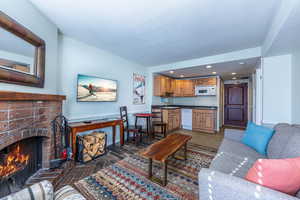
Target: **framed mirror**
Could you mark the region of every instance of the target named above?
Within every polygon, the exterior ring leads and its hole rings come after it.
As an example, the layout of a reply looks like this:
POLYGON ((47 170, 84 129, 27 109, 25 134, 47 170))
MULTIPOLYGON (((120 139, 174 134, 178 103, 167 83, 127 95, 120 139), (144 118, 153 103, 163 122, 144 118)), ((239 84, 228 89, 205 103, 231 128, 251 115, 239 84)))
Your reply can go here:
POLYGON ((0 12, 0 82, 23 85, 42 88, 44 87, 45 67, 45 42, 40 38, 25 27, 14 20, 1 11, 0 12))

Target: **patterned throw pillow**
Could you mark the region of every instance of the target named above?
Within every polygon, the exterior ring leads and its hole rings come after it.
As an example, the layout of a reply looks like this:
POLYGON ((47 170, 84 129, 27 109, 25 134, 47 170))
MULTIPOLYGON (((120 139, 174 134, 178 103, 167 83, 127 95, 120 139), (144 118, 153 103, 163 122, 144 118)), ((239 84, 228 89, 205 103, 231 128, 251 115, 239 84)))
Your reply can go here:
POLYGON ((86 200, 79 192, 72 187, 67 185, 67 186, 64 187, 55 192, 55 198, 53 199, 58 200, 86 200))
POLYGON ((53 188, 52 184, 48 181, 42 181, 20 191, 10 195, 1 199, 0 200, 43 200, 53 200, 54 196, 53 193, 53 188))
POLYGON ((247 180, 278 191, 292 195, 296 195, 296 194, 300 189, 300 157, 295 158, 281 159, 258 159, 254 164, 247 174, 245 178, 247 180))

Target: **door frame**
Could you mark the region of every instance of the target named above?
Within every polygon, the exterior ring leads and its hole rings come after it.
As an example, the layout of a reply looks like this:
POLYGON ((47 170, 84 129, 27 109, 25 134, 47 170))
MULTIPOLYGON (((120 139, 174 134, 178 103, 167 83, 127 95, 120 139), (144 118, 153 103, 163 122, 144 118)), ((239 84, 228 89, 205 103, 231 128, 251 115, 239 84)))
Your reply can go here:
POLYGON ((224 101, 223 99, 224 103, 223 108, 224 112, 223 121, 223 126, 236 127, 245 127, 243 126, 227 124, 225 123, 229 121, 226 120, 227 109, 226 111, 226 99, 227 95, 226 90, 226 86, 231 86, 242 85, 246 86, 245 94, 243 94, 247 97, 244 100, 246 106, 245 109, 244 116, 246 123, 247 123, 249 116, 249 111, 250 113, 249 106, 249 83, 248 81, 246 82, 236 83, 228 84, 224 84, 224 91, 223 95, 224 101))

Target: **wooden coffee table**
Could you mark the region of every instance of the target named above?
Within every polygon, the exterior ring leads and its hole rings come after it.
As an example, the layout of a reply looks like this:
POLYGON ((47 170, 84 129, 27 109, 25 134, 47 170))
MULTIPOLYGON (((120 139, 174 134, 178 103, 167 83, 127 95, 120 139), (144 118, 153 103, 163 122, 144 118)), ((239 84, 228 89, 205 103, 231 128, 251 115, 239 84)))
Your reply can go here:
POLYGON ((151 145, 144 151, 140 153, 141 156, 147 158, 149 161, 148 177, 150 180, 160 184, 160 185, 165 186, 167 185, 167 166, 168 162, 167 159, 171 156, 172 156, 177 159, 183 160, 187 160, 187 143, 192 137, 187 135, 179 134, 172 134, 170 135, 169 135, 165 138, 151 145), (158 162, 162 164, 163 172, 163 180, 157 178, 152 175, 152 166, 153 160, 158 162), (175 156, 175 153, 183 147, 184 149, 184 157, 175 156))

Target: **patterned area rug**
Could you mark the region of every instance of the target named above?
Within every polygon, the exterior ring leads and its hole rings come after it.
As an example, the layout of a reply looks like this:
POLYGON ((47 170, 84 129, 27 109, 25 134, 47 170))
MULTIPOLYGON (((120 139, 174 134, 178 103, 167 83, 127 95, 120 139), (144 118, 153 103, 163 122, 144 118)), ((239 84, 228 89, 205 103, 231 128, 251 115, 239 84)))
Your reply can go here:
MULTIPOLYGON (((148 165, 148 160, 141 157, 136 154, 131 155, 126 158, 79 181, 74 184, 78 191, 80 191, 88 200, 117 199, 125 200, 132 199, 139 199, 143 200, 154 199, 162 199, 167 200, 184 199, 191 200, 198 199, 198 173, 201 168, 208 167, 215 154, 215 151, 211 149, 205 149, 201 146, 189 143, 188 148, 188 161, 183 161, 171 158, 168 163, 168 183, 166 187, 163 187, 147 179, 148 165)), ((158 163, 154 163, 153 170, 153 174, 158 177, 161 177, 162 172, 161 167, 158 163)))

